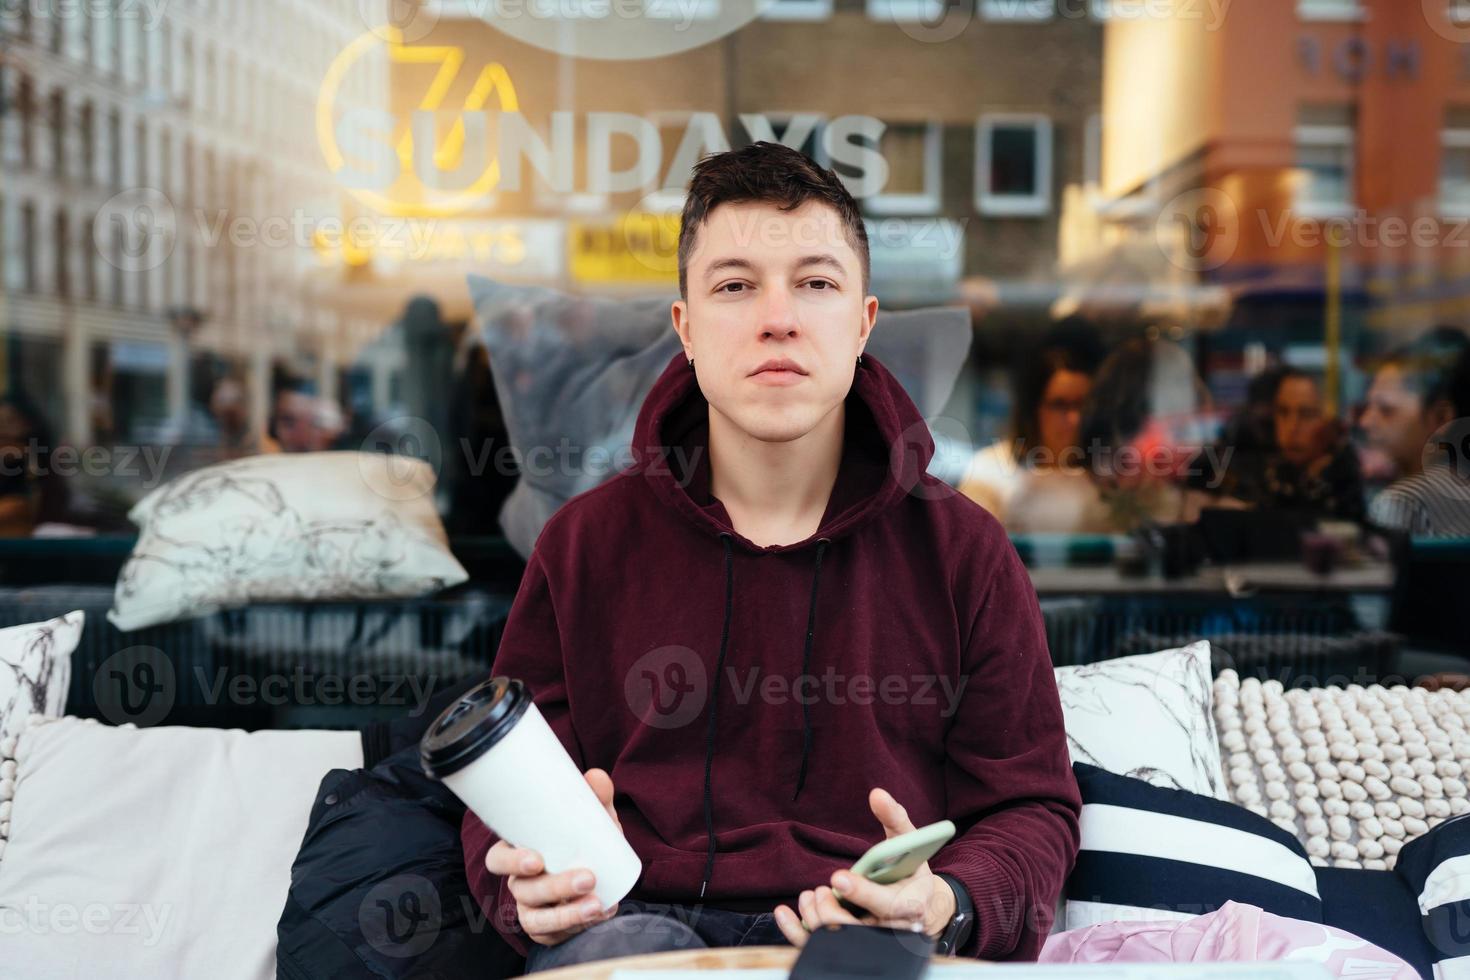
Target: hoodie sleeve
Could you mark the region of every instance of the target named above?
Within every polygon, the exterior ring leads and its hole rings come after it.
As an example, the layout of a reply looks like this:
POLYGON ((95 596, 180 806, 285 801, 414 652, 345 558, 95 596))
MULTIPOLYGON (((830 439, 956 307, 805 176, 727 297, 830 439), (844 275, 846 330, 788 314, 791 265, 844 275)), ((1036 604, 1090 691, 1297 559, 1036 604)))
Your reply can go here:
POLYGON ((1013 547, 1001 534, 989 550, 999 551, 962 660, 964 690, 946 740, 946 787, 950 815, 961 832, 930 861, 932 871, 951 875, 965 886, 976 909, 976 924, 963 954, 988 959, 1036 960, 1050 928, 1057 900, 1078 852, 1080 796, 1070 763, 1058 694, 1035 591, 1013 547))
MULTIPOLYGON (((533 551, 508 617, 491 672, 523 680, 532 691, 535 704, 581 771, 586 769, 571 725, 561 641, 548 580, 538 551, 533 551)), ((503 879, 487 871, 484 860, 489 849, 499 838, 472 812, 467 810, 460 829, 470 891, 492 924, 520 954, 525 955, 531 942, 519 925, 515 902, 503 879)))

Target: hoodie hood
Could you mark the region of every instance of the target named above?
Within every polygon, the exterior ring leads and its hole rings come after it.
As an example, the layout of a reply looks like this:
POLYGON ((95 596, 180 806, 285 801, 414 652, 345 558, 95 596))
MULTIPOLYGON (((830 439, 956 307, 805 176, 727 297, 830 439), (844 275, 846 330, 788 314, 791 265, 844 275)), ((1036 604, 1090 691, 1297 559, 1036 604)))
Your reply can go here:
POLYGON ((837 480, 817 531, 806 540, 763 548, 736 532, 723 505, 711 496, 708 444, 708 403, 698 385, 696 375, 681 352, 673 358, 648 394, 639 413, 632 442, 636 470, 649 479, 657 495, 669 507, 714 537, 728 536, 747 551, 770 553, 807 548, 820 540, 835 541, 877 518, 921 484, 934 453, 934 442, 920 412, 894 375, 872 356, 865 356, 856 368, 853 384, 847 396, 844 444, 837 480))

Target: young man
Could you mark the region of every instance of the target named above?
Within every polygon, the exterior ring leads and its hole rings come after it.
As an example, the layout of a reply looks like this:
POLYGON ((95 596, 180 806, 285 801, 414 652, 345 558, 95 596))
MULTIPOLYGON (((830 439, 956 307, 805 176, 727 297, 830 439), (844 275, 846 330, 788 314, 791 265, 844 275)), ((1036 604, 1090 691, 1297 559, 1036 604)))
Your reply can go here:
POLYGON ((670 313, 685 352, 667 367, 642 406, 634 437, 635 467, 563 506, 541 532, 524 577, 493 669, 527 682, 538 705, 644 863, 635 892, 615 909, 598 909, 587 870, 545 874, 539 854, 497 840, 471 813, 462 828, 471 891, 533 971, 622 955, 706 945, 801 943, 818 924, 854 922, 833 891, 867 912, 860 920, 922 929, 967 956, 1035 959, 1077 850, 1079 802, 1038 605, 1027 575, 1001 528, 983 509, 924 474, 934 446, 919 412, 888 370, 863 353, 879 304, 868 292, 868 246, 858 207, 834 174, 785 146, 762 143, 705 158, 696 168, 681 222, 680 295, 670 313), (959 833, 913 876, 889 886, 857 880, 845 870, 877 841, 947 817, 959 833))

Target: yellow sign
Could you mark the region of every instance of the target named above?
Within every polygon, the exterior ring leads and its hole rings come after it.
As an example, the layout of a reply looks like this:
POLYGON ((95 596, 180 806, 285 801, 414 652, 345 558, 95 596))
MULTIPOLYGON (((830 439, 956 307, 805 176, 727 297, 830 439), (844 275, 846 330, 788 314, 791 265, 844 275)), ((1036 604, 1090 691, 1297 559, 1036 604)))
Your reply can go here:
POLYGON ((571 222, 567 234, 568 266, 573 280, 582 283, 654 283, 677 282, 677 250, 680 220, 677 214, 632 212, 610 223, 571 222))
MULTIPOLYGON (((389 29, 366 33, 351 41, 331 63, 321 85, 316 114, 317 138, 326 163, 333 174, 339 174, 348 164, 337 139, 334 113, 344 77, 354 65, 377 46, 387 44, 390 64, 439 65, 417 108, 427 111, 440 110, 465 61, 463 47, 403 44, 401 31, 389 29)), ((412 129, 405 124, 400 126, 395 147, 400 172, 390 186, 379 190, 348 188, 357 199, 383 214, 404 217, 446 217, 483 207, 484 199, 500 181, 499 159, 490 158, 484 171, 464 190, 441 192, 426 187, 415 169, 412 129)), ((466 112, 482 111, 494 94, 502 112, 519 112, 518 98, 506 68, 497 62, 485 66, 462 104, 466 112)), ((465 124, 461 116, 434 151, 434 165, 447 170, 458 167, 465 149, 465 124)))

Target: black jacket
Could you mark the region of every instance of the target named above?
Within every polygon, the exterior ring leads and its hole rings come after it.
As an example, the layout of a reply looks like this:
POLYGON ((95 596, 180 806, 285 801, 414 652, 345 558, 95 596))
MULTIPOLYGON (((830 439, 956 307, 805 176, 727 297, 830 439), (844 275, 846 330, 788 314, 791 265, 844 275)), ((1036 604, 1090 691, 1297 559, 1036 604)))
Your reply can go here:
POLYGON ((363 731, 364 769, 330 771, 321 782, 301 848, 293 865, 288 899, 278 926, 277 973, 284 980, 315 980, 319 978, 475 978, 479 980, 520 975, 524 964, 479 909, 468 889, 459 832, 465 807, 444 785, 422 774, 418 761, 417 741, 431 720, 479 678, 439 695, 420 716, 372 725, 363 731))

